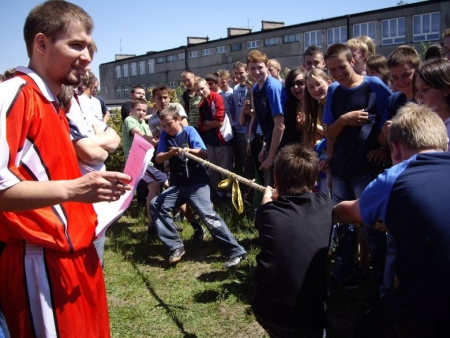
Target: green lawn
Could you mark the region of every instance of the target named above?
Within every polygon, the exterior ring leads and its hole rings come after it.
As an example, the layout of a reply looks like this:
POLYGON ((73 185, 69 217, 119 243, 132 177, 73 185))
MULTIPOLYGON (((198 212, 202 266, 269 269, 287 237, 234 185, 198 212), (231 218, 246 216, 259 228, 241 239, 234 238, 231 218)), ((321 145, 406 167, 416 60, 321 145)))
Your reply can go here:
MULTIPOLYGON (((230 204, 224 203, 215 206, 237 239, 249 253, 246 260, 235 270, 227 271, 221 266, 224 261, 209 235, 202 243, 194 244, 189 239, 193 231, 187 223, 182 234, 185 245, 186 253, 176 267, 169 268, 165 261, 167 252, 155 235, 147 239, 145 213, 133 203, 132 208, 107 231, 108 239, 105 252, 105 276, 109 306, 112 337, 266 337, 265 332, 254 319, 250 306, 251 289, 255 264, 255 256, 258 252, 257 232, 253 227, 253 215, 248 205, 244 215, 238 216, 230 204)), ((332 290, 329 303, 328 317, 331 325, 328 337, 346 337, 351 336, 357 317, 366 310, 362 301, 373 292, 375 286, 373 282, 366 282, 357 290, 332 290)))

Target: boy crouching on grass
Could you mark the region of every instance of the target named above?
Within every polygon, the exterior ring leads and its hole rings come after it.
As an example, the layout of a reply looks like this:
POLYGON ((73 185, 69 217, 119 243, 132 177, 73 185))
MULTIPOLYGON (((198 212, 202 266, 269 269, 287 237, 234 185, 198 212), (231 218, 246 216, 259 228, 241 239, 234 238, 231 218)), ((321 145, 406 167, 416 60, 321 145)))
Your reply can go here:
POLYGON ((252 302, 252 308, 258 323, 273 337, 322 337, 326 322, 324 301, 327 293, 326 272, 325 267, 332 225, 332 200, 324 194, 312 192, 318 172, 318 156, 312 149, 299 144, 284 146, 274 160, 274 180, 276 189, 266 188, 262 203, 256 213, 255 226, 258 230, 261 247, 261 252, 256 256, 257 266, 255 274, 254 292, 252 302))
POLYGON ((198 133, 192 126, 182 126, 180 117, 176 109, 168 106, 160 114, 162 130, 155 160, 158 164, 168 160, 170 168, 170 187, 163 192, 157 197, 151 201, 150 210, 152 217, 155 221, 157 234, 161 241, 169 250, 168 264, 173 264, 178 262, 185 253, 183 243, 175 227, 169 212, 186 203, 191 206, 207 227, 223 255, 229 259, 224 264, 224 268, 230 268, 238 265, 246 257, 246 252, 243 247, 238 244, 225 223, 213 209, 210 200, 210 194, 208 173, 204 165, 184 157, 183 153, 188 152, 201 158, 206 158, 206 148, 198 133))

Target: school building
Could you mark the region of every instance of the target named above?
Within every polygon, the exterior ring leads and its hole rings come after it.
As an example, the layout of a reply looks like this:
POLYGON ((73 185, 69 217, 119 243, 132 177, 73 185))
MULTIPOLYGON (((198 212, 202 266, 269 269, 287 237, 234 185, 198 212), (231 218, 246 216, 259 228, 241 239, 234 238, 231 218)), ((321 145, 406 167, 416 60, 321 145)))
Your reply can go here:
POLYGON ((115 61, 100 64, 101 95, 110 106, 129 100, 131 86, 139 84, 147 88, 162 84, 175 88, 180 85, 180 75, 183 70, 190 69, 199 77, 221 69, 227 69, 232 73, 233 64, 237 61, 245 61, 248 53, 253 49, 260 49, 270 58, 277 58, 283 67, 293 68, 302 64, 304 50, 311 45, 319 46, 324 51, 333 43, 345 43, 348 39, 362 35, 370 36, 376 44, 376 53, 387 56, 394 49, 403 44, 413 45, 419 53, 423 53, 423 45, 440 41, 442 33, 446 28, 450 28, 450 0, 435 0, 403 5, 367 12, 347 15, 288 26, 281 22, 262 21, 261 31, 254 32, 250 29, 234 28, 227 28, 227 37, 215 40, 199 37, 187 37, 187 45, 167 50, 147 53, 143 55, 117 55, 115 61))

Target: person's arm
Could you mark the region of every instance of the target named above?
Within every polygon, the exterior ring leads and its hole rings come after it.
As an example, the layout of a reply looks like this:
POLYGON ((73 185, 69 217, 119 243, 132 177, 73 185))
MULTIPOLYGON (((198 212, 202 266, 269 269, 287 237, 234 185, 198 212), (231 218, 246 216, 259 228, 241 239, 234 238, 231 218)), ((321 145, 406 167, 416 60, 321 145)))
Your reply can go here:
POLYGON ((107 123, 110 118, 110 112, 107 110, 103 116, 103 122, 106 123, 107 123))
POLYGON ((207 154, 205 150, 204 149, 196 148, 197 149, 185 148, 183 149, 179 148, 181 152, 184 152, 189 153, 200 158, 205 159, 207 154))
POLYGON ((362 110, 357 111, 353 111, 342 115, 333 123, 327 125, 326 132, 326 136, 329 138, 335 138, 339 136, 343 129, 347 126, 354 126, 359 127, 363 125, 368 121, 369 113, 362 110))
MULTIPOLYGON (((207 120, 205 119, 203 124, 205 129, 203 130, 208 131, 215 128, 220 128, 223 124, 224 119, 225 115, 225 110, 223 100, 221 95, 219 94, 212 96, 213 95, 211 92, 211 102, 214 103, 215 108, 215 112, 212 112, 213 117, 213 121, 207 120)), ((212 104, 209 105, 212 106, 212 104)))
POLYGON ((39 182, 33 181, 22 181, 4 190, 0 190, 0 211, 5 212, 16 212, 42 208, 67 202, 95 203, 103 201, 115 201, 128 190, 132 189, 128 184, 131 180, 130 176, 119 172, 97 171, 72 180, 66 180, 39 182))
POLYGON ((222 123, 216 120, 204 120, 202 124, 203 124, 203 129, 205 132, 215 128, 219 128, 221 127, 223 122, 222 123))
POLYGON ((107 129, 103 131, 99 131, 97 127, 93 124, 93 129, 95 134, 96 135, 92 138, 97 145, 101 147, 105 150, 110 153, 114 152, 118 147, 120 143, 120 138, 113 128, 111 128, 107 127, 107 129))
POLYGON ((136 133, 140 135, 146 140, 150 143, 153 144, 154 142, 153 137, 150 133, 150 135, 146 135, 143 131, 138 128, 140 127, 133 127, 130 131, 130 133, 134 135, 136 133))
POLYGON ((284 122, 284 116, 280 114, 274 117, 274 127, 270 147, 267 158, 261 163, 260 170, 267 170, 271 168, 273 164, 274 158, 276 154, 282 138, 284 131, 285 127, 284 122))
POLYGON ((101 164, 106 160, 108 156, 108 152, 98 145, 90 138, 84 137, 72 142, 78 158, 87 163, 92 165, 96 165, 101 164))
POLYGON ((344 201, 337 204, 333 209, 333 221, 341 223, 363 223, 361 216, 359 202, 359 198, 358 200, 348 201, 344 201))

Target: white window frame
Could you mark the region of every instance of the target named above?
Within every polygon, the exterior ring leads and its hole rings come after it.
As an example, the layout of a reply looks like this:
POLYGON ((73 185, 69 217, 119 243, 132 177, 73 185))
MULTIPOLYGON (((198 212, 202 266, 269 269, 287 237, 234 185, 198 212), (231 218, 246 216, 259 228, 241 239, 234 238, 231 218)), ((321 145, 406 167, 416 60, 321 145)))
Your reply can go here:
POLYGON ((189 58, 195 58, 199 57, 199 51, 197 50, 195 51, 190 51, 188 55, 189 58))
POLYGON ((375 44, 376 38, 376 23, 373 21, 369 22, 367 22, 355 24, 353 26, 353 37, 365 36, 369 36, 374 42, 375 44))
POLYGON ((153 59, 149 59, 147 62, 148 75, 149 74, 155 73, 155 60, 153 59))
POLYGON ((299 34, 288 34, 283 36, 283 42, 284 44, 291 43, 299 42, 300 41, 300 37, 299 34))
POLYGON ((124 77, 128 77, 129 75, 129 69, 128 64, 122 64, 122 76, 124 77))
POLYGON ((247 44, 247 49, 252 49, 259 48, 260 46, 260 40, 251 40, 253 41, 248 41, 247 44))
POLYGON ((440 40, 440 12, 432 12, 430 13, 426 13, 413 16, 413 42, 431 41, 435 41, 440 40), (416 31, 416 23, 420 23, 420 31, 416 31))
POLYGON ((274 46, 279 44, 279 37, 271 37, 269 38, 265 38, 264 41, 264 46, 274 46))
POLYGON ((116 87, 115 90, 115 95, 116 99, 121 99, 123 98, 122 93, 122 87, 116 87))
POLYGON ((205 48, 207 49, 202 49, 201 54, 202 58, 204 56, 208 56, 213 54, 213 49, 211 48, 205 48))
POLYGON ((168 55, 166 58, 166 62, 171 62, 176 61, 176 55, 168 55))
POLYGON ((316 30, 314 31, 309 31, 304 33, 304 49, 306 50, 308 47, 313 46, 317 46, 318 48, 322 48, 322 30, 316 30))
POLYGON ((404 44, 405 42, 405 34, 406 26, 405 28, 406 22, 405 17, 397 17, 399 18, 394 18, 383 20, 381 22, 381 45, 385 45, 404 44), (392 32, 393 29, 396 32, 392 32), (386 29, 386 24, 387 26, 387 32, 386 29), (403 24, 403 27, 400 26, 403 24), (400 33, 403 31, 403 34, 400 33))
POLYGON ((345 26, 338 26, 340 27, 335 27, 327 29, 327 46, 330 46, 334 44, 339 43, 345 44, 348 39, 347 38, 347 27, 345 26))
POLYGON ((139 75, 143 75, 147 72, 144 71, 146 71, 145 66, 145 61, 139 61, 139 75))
POLYGON ((122 98, 129 98, 130 96, 130 87, 128 86, 124 86, 122 90, 122 98))
POLYGON ((136 62, 132 62, 130 65, 131 72, 131 76, 136 76, 137 74, 137 64, 136 62))
POLYGON ((221 46, 215 47, 215 54, 219 54, 226 53, 227 51, 227 49, 225 45, 223 46, 221 46))
POLYGON ((177 56, 177 60, 184 60, 185 58, 185 53, 184 52, 182 53, 178 53, 177 56))
POLYGON ((176 88, 177 86, 177 81, 169 81, 167 84, 168 87, 171 88, 176 88))
POLYGON ((117 65, 116 67, 115 65, 115 78, 120 78, 122 77, 121 70, 121 65, 117 65))

